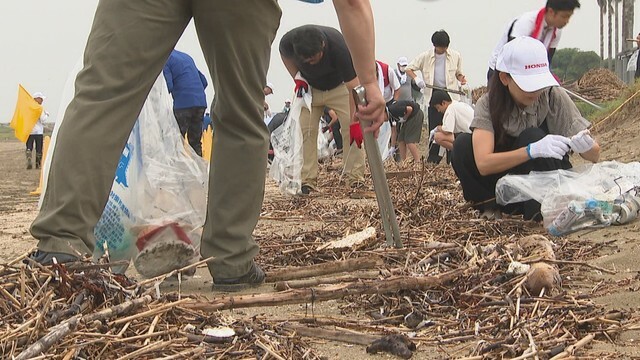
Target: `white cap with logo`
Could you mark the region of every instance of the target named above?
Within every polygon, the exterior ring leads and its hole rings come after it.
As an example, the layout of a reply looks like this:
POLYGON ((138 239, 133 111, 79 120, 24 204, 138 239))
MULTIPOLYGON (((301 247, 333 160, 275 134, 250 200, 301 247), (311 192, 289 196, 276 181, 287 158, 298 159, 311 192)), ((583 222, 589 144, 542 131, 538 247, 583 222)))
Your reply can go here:
POLYGON ((401 56, 403 57, 399 57, 397 61, 397 64, 401 66, 406 66, 408 65, 408 61, 407 57, 401 56))
POLYGON ((534 92, 547 87, 560 86, 551 73, 547 56, 547 50, 541 42, 528 36, 523 36, 515 39, 504 45, 497 58, 496 70, 510 74, 518 86, 525 92, 534 92))

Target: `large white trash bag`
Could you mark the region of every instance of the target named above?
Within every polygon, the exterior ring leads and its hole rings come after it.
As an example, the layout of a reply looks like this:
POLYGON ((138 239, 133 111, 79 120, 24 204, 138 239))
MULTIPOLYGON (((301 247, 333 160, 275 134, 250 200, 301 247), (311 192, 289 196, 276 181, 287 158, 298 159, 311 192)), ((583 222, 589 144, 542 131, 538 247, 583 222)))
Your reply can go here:
POLYGON ((274 157, 269 172, 269 176, 273 178, 278 184, 282 192, 292 195, 298 194, 301 190, 301 174, 303 163, 303 137, 300 122, 300 116, 303 106, 310 108, 310 94, 305 94, 304 97, 295 97, 288 114, 282 125, 275 129, 271 134, 271 142, 274 153, 274 157))
MULTIPOLYGON (((98 258, 104 254, 104 246, 107 246, 111 261, 130 260, 139 252, 136 243, 143 239, 145 244, 151 243, 149 233, 169 225, 180 230, 183 242, 188 242, 193 256, 197 256, 200 242, 201 230, 205 220, 208 178, 207 163, 200 157, 184 142, 173 114, 173 101, 168 92, 164 78, 161 73, 152 89, 124 148, 118 165, 109 198, 102 215, 94 230, 97 241, 93 257, 98 258)), ((124 271, 128 265, 113 269, 115 271, 124 271)), ((53 145, 58 134, 56 130, 51 141, 53 145)), ((56 126, 57 131, 62 121, 60 118, 56 126)))

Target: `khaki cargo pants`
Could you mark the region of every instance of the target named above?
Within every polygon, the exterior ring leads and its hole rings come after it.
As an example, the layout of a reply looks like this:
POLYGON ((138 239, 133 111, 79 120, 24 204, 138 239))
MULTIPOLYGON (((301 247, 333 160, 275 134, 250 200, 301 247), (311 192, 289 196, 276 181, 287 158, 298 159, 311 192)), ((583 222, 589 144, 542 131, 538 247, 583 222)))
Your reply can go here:
POLYGON ((300 116, 301 129, 303 134, 303 165, 301 175, 302 184, 313 188, 317 188, 318 168, 317 145, 318 130, 320 118, 323 114, 325 105, 335 111, 340 123, 343 142, 343 152, 342 156, 347 185, 364 181, 365 162, 364 148, 358 148, 355 143, 349 146, 350 136, 349 130, 351 123, 349 101, 350 94, 346 85, 342 84, 333 89, 325 91, 312 88, 312 107, 311 112, 304 106, 300 116))
POLYGON ((259 250, 252 236, 263 201, 268 134, 262 118, 263 89, 269 64, 271 48, 280 20, 281 12, 276 0, 100 0, 84 55, 84 67, 76 79, 76 93, 66 112, 59 132, 41 209, 31 228, 32 235, 39 240, 38 249, 51 252, 92 254, 95 245, 94 228, 107 202, 119 158, 138 115, 149 92, 174 47, 192 18, 216 90, 214 114, 216 134, 213 144, 206 223, 204 227, 201 252, 203 257, 216 256, 208 266, 214 276, 225 278, 240 276, 248 272, 251 261, 259 250))

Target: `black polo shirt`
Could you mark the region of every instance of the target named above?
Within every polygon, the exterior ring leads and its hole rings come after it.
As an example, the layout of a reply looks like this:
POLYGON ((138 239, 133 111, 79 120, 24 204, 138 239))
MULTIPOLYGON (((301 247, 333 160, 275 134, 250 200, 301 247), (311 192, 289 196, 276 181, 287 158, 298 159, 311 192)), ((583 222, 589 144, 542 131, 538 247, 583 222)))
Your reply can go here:
POLYGON ((352 58, 343 36, 339 31, 334 28, 316 25, 305 25, 300 27, 293 29, 284 35, 280 43, 279 50, 282 56, 291 59, 297 66, 301 74, 307 81, 311 87, 321 90, 330 90, 335 88, 341 84, 352 80, 357 76, 353 65, 352 58), (314 27, 319 29, 323 34, 325 38, 325 46, 322 59, 318 63, 313 65, 301 62, 295 55, 292 41, 293 37, 296 32, 309 27, 314 27))

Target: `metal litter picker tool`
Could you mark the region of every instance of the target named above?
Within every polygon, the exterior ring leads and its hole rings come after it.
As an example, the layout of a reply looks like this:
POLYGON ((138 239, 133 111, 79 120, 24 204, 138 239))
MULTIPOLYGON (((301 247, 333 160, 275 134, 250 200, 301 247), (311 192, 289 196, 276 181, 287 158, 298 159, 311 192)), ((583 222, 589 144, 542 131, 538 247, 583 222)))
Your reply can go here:
POLYGON ((427 84, 424 85, 427 87, 435 90, 439 90, 447 92, 465 96, 467 95, 464 91, 452 89, 450 89, 438 86, 427 84))
MULTIPOLYGON (((375 193, 379 208, 387 241, 387 245, 402 248, 402 243, 394 209, 378 145, 372 132, 364 132, 364 144, 367 157, 372 175, 375 193)), ((365 88, 361 86, 358 86, 351 91, 356 105, 366 105, 365 88)), ((360 121, 361 128, 365 128, 370 123, 360 121)))

